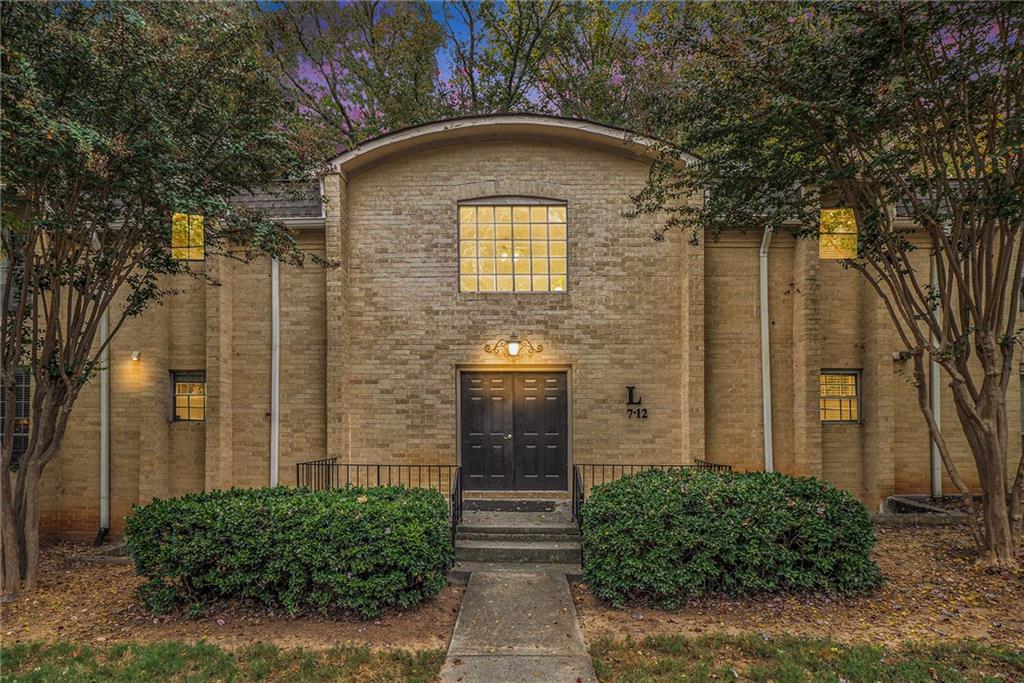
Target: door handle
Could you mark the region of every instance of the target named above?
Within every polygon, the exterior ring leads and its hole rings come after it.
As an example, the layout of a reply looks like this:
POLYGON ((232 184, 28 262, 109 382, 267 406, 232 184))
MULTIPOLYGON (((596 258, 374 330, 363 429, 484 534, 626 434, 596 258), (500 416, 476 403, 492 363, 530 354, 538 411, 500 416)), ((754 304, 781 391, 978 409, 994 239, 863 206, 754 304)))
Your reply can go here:
POLYGON ((508 434, 504 436, 505 440, 512 440, 513 437, 512 434, 508 434))

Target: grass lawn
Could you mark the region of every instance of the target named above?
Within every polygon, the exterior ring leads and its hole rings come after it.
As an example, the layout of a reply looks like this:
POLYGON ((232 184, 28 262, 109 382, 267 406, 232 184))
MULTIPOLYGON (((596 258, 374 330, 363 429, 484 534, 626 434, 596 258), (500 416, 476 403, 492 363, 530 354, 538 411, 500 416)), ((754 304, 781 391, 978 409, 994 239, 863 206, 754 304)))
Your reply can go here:
POLYGON ((599 680, 619 683, 647 681, 771 681, 779 683, 815 681, 846 681, 850 683, 960 681, 1024 681, 1024 650, 1008 646, 993 646, 970 641, 936 645, 908 644, 898 648, 869 645, 843 645, 832 641, 791 636, 735 635, 718 634, 697 637, 675 636, 650 636, 641 641, 601 639, 592 645, 591 652, 599 680))
POLYGON ((114 644, 101 646, 38 642, 3 647, 0 680, 7 681, 235 681, 381 681, 429 682, 436 678, 446 655, 442 650, 430 650, 413 653, 403 650, 372 650, 362 647, 338 647, 321 651, 281 648, 260 643, 232 653, 209 643, 184 644, 176 642, 114 644))

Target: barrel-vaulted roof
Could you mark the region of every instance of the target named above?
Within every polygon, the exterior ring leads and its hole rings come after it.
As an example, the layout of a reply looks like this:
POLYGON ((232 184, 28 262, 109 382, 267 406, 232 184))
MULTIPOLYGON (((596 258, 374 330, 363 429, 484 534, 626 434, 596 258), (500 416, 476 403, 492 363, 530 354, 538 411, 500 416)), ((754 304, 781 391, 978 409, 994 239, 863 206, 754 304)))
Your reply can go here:
MULTIPOLYGON (((533 140, 585 145, 637 158, 655 158, 665 143, 656 139, 591 121, 536 114, 496 114, 449 119, 427 123, 397 130, 365 141, 329 161, 329 169, 350 177, 360 172, 396 158, 420 151, 443 146, 493 140, 533 140)), ((690 155, 683 155, 687 162, 695 159, 690 155)))

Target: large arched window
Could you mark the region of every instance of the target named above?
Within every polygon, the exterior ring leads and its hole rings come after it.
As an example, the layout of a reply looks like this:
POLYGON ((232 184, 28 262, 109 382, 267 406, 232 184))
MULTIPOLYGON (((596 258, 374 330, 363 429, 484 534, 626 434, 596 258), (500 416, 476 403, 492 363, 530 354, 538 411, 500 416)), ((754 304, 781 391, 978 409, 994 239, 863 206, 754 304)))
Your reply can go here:
POLYGON ((567 288, 567 208, 565 203, 549 200, 491 199, 461 203, 459 207, 459 284, 461 292, 565 292, 567 288))

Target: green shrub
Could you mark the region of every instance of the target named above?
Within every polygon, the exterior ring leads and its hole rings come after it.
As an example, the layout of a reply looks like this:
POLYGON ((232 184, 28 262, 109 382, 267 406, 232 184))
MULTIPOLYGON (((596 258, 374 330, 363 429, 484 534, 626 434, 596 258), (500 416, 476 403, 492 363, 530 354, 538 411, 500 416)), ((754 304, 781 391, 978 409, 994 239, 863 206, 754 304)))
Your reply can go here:
POLYGON ((138 574, 150 580, 140 590, 140 597, 155 610, 165 611, 184 602, 205 604, 223 598, 251 599, 293 613, 309 609, 325 612, 353 612, 368 618, 388 608, 407 608, 439 592, 446 584, 446 571, 452 562, 453 552, 445 498, 436 491, 395 487, 355 488, 319 492, 279 487, 270 489, 236 489, 197 494, 136 506, 127 521, 126 537, 138 574))
POLYGON ((589 588, 599 597, 617 605, 635 601, 652 602, 671 608, 690 597, 709 594, 743 594, 810 591, 847 595, 862 592, 881 584, 881 574, 869 554, 875 542, 873 525, 865 507, 850 494, 818 479, 790 477, 774 473, 724 474, 687 470, 666 472, 650 471, 596 487, 583 507, 584 574, 589 588))

